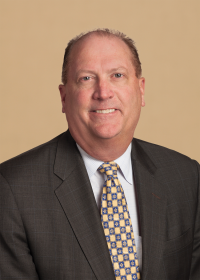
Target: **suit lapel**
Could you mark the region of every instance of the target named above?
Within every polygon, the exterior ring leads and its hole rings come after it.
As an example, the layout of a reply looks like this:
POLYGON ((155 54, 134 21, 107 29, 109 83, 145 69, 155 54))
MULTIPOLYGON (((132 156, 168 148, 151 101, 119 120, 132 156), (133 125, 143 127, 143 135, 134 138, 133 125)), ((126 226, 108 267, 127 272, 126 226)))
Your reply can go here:
POLYGON ((146 153, 138 142, 134 138, 132 149, 132 157, 133 171, 136 189, 136 192, 138 204, 138 209, 140 224, 140 230, 142 238, 142 280, 153 279, 157 279, 162 251, 163 249, 163 238, 166 231, 166 224, 165 220, 166 214, 166 204, 165 189, 162 185, 156 178, 156 172, 157 168, 146 153))
POLYGON ((97 279, 106 279, 113 280, 115 279, 112 265, 108 250, 106 241, 101 222, 100 216, 89 180, 82 158, 78 151, 75 143, 68 130, 68 132, 63 135, 58 144, 58 148, 56 157, 54 170, 55 174, 61 178, 63 182, 55 191, 57 197, 69 221, 79 243, 97 279))

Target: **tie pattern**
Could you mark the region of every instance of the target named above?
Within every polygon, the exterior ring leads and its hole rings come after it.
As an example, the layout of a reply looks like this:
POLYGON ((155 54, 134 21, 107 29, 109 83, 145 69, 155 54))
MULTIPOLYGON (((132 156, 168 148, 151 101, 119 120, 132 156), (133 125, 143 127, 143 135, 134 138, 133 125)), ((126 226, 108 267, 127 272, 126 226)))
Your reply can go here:
POLYGON ((102 173, 104 173, 107 175, 107 179, 104 184, 103 189, 101 205, 101 218, 104 231, 114 270, 116 280, 133 280, 140 279, 140 275, 133 230, 126 200, 123 189, 117 176, 117 169, 120 167, 114 162, 106 162, 97 169, 102 173))

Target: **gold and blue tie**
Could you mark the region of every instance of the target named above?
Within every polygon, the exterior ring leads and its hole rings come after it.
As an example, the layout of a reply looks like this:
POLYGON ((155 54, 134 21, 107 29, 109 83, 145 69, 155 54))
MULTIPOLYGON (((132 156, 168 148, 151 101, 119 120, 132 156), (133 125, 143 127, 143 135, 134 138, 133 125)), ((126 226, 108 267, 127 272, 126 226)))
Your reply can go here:
POLYGON ((133 280, 140 279, 139 267, 134 237, 133 230, 126 200, 123 189, 117 176, 117 169, 120 167, 114 162, 104 162, 98 169, 101 173, 105 173, 107 175, 107 179, 104 184, 103 189, 101 204, 101 218, 104 231, 106 238, 109 251, 115 274, 116 280, 133 280))

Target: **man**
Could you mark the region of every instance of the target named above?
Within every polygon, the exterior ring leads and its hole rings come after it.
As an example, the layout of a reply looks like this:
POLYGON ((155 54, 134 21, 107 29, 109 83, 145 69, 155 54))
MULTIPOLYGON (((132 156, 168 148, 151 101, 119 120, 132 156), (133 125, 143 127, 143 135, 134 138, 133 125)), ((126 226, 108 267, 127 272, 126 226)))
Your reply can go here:
POLYGON ((62 111, 66 114, 69 130, 47 143, 6 162, 1 165, 0 223, 0 279, 63 279, 103 279, 184 280, 188 279, 195 280, 200 279, 200 216, 199 193, 199 167, 198 163, 180 154, 162 147, 132 138, 139 119, 141 107, 145 105, 144 96, 145 79, 141 77, 141 68, 139 58, 133 42, 120 32, 112 32, 106 29, 94 31, 78 37, 70 42, 66 51, 63 66, 63 85, 59 86, 62 104, 62 111), (113 228, 106 228, 111 221, 104 215, 104 211, 118 211, 123 208, 128 218, 122 221, 133 225, 133 232, 131 227, 120 226, 116 232, 115 223, 121 223, 120 218, 113 220, 113 228), (118 206, 113 208, 115 193, 109 194, 110 189, 115 190, 122 200, 118 200, 118 206), (131 242, 126 255, 119 236, 126 243, 131 242), (119 206, 119 201, 123 201, 123 207, 119 206), (112 249, 114 242, 117 247, 112 249), (108 174, 112 169, 113 175, 108 174))

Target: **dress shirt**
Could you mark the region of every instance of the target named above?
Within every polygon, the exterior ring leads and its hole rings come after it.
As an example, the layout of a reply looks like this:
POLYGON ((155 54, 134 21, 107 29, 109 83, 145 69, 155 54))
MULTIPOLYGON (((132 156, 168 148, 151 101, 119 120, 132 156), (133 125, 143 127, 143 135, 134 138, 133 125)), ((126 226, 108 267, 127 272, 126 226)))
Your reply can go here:
MULTIPOLYGON (((138 258, 139 263, 140 273, 142 269, 142 239, 139 235, 139 228, 137 208, 136 201, 135 189, 133 177, 131 157, 131 152, 132 144, 130 144, 124 154, 114 161, 118 164, 120 168, 117 173, 118 174, 118 178, 123 188, 128 206, 129 211, 133 228, 136 247, 138 258)), ((77 144, 77 146, 80 152, 84 162, 91 184, 94 195, 99 210, 101 206, 101 197, 104 183, 107 178, 106 174, 101 173, 97 170, 103 162, 94 158, 89 155, 77 144)))

